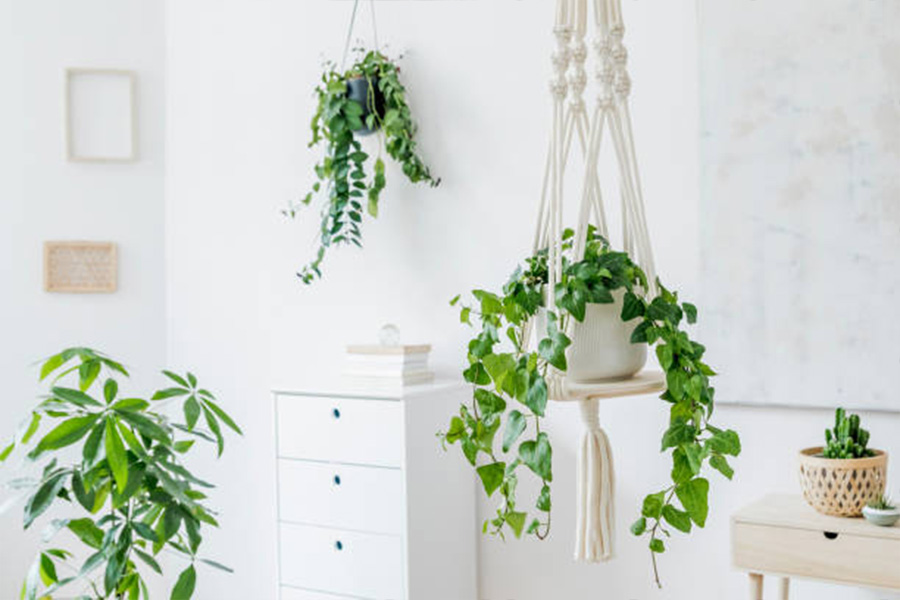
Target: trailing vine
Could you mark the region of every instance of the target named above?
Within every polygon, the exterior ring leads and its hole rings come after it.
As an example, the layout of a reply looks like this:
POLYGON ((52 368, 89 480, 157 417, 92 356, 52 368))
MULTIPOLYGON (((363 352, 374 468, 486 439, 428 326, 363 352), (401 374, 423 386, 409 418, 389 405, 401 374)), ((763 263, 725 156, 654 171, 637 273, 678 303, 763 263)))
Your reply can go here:
POLYGON ((386 185, 384 160, 381 155, 382 149, 400 165, 405 176, 413 183, 426 182, 433 187, 439 185, 440 180, 434 177, 418 154, 415 137, 417 129, 406 99, 406 91, 401 82, 397 65, 379 51, 368 51, 347 71, 340 72, 333 63, 328 65, 315 91, 318 103, 311 124, 312 138, 308 147, 324 146, 325 156, 314 168, 316 180, 311 189, 298 204, 292 204, 284 213, 293 218, 301 205, 309 205, 315 196, 324 195, 327 199, 322 214, 319 248, 313 261, 303 267, 297 274, 306 285, 321 277, 321 267, 327 248, 336 245, 351 244, 362 247, 361 224, 366 213, 377 218, 380 196, 386 185), (371 158, 355 134, 364 129, 378 130, 379 150, 369 173, 367 166, 371 158), (359 78, 366 79, 368 92, 365 105, 348 97, 348 82, 359 78))
POLYGON ((524 533, 544 540, 551 529, 552 443, 541 425, 547 406, 550 369, 567 372, 566 349, 572 342, 565 333, 569 319, 584 321, 587 303, 613 304, 613 291, 623 291, 622 320, 628 322, 639 318, 630 342, 651 344, 666 375, 666 389, 660 397, 668 405, 669 426, 662 436, 661 451, 670 453, 672 463, 671 482, 644 499, 640 516, 630 529, 635 536, 647 536, 657 585, 660 581, 655 556, 665 551, 665 540, 671 528, 689 534, 694 524, 702 528, 707 520, 709 483, 701 474, 706 463, 730 480, 734 473, 726 458, 741 453, 738 433, 717 428, 708 421, 713 416, 715 391, 708 379, 716 374, 704 361, 705 347, 690 338, 683 325, 696 323, 698 309, 658 283, 659 294, 649 299, 646 275, 624 252, 613 251, 606 240, 590 227, 583 259, 572 261, 573 230, 564 233, 562 276, 553 291, 554 305, 546 308, 546 331, 539 332, 537 344, 526 348, 526 329, 545 304, 542 291, 548 282, 547 251, 542 250, 517 269, 499 294, 474 289, 472 304, 459 304, 460 295, 450 302, 460 307, 460 321, 475 327, 477 333, 467 345, 468 366, 462 375, 473 387, 472 399, 451 418, 448 430, 437 434, 445 444, 459 444, 466 459, 474 467, 488 497, 500 494, 496 516, 483 522, 483 531, 505 538, 506 531, 518 538, 524 533), (519 504, 517 489, 522 465, 540 482, 540 493, 527 504, 519 504), (495 437, 502 430, 499 448, 495 437))

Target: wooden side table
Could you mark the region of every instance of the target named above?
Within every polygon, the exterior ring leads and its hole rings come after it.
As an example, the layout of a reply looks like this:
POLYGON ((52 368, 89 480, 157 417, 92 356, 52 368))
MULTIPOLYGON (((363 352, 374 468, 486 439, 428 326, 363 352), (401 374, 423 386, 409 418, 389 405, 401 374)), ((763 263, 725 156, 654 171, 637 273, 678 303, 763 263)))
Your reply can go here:
POLYGON ((860 518, 852 519, 825 516, 815 511, 800 496, 771 495, 740 510, 732 516, 731 529, 733 565, 749 574, 751 600, 762 600, 764 574, 779 576, 780 600, 789 600, 789 578, 798 577, 900 591, 900 526, 886 528, 873 525, 860 518))

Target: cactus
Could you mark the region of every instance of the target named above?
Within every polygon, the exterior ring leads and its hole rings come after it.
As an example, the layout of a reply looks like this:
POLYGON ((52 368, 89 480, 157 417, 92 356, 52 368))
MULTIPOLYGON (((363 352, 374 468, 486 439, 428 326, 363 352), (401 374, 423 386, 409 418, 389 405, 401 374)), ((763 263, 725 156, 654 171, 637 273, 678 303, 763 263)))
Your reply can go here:
POLYGON ((822 455, 826 458, 839 459, 848 459, 869 457, 874 455, 873 451, 866 448, 870 437, 869 432, 860 426, 860 417, 855 414, 847 415, 843 408, 837 408, 835 416, 835 427, 825 431, 826 445, 822 455))

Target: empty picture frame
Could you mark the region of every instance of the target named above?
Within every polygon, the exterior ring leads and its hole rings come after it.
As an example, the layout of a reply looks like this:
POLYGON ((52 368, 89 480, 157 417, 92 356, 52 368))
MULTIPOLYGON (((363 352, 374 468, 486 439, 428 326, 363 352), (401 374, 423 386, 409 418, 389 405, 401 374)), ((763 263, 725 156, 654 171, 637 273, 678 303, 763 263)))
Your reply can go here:
POLYGON ((44 243, 44 288, 46 292, 63 293, 114 293, 117 289, 117 245, 111 242, 77 241, 49 241, 44 243))
POLYGON ((136 91, 136 74, 132 71, 115 69, 69 68, 65 72, 65 133, 66 159, 72 162, 92 162, 96 163, 133 162, 137 160, 138 150, 136 91))

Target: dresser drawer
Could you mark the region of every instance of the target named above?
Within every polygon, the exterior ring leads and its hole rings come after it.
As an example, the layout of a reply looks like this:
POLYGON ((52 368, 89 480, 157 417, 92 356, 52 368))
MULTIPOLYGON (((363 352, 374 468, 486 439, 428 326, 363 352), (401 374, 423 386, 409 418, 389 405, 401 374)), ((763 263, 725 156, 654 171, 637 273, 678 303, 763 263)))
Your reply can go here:
POLYGON ((279 491, 279 515, 282 520, 345 529, 350 529, 383 533, 401 534, 403 530, 403 473, 395 468, 365 467, 335 464, 328 464, 281 459, 278 465, 279 491))
POLYGON ((279 600, 356 600, 357 597, 342 595, 335 595, 281 586, 280 591, 280 595, 279 600))
POLYGON ((279 395, 277 399, 279 457, 397 467, 402 466, 403 444, 403 413, 401 403, 394 401, 279 395))
POLYGON ((403 598, 404 577, 401 538, 394 536, 360 533, 334 529, 305 526, 281 523, 280 528, 280 570, 281 584, 335 594, 341 594, 377 600, 399 600, 403 598))
POLYGON ((896 540, 858 535, 736 522, 732 528, 734 561, 736 567, 758 572, 784 574, 843 582, 894 588, 900 587, 900 543, 896 540))

